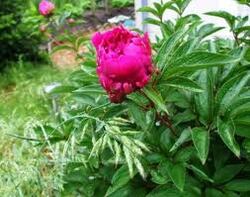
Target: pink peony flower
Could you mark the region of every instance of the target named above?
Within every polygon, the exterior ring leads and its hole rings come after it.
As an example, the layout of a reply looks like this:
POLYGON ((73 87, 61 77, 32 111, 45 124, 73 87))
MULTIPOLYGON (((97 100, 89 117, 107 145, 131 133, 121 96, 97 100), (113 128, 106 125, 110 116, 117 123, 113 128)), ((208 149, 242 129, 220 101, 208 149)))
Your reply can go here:
POLYGON ((42 0, 39 4, 39 11, 41 15, 46 16, 50 15, 53 11, 55 8, 54 4, 51 2, 47 0, 42 0))
POLYGON ((137 33, 130 31, 126 29, 122 26, 113 29, 109 31, 102 33, 96 32, 92 38, 93 45, 95 46, 97 53, 97 64, 98 62, 97 72, 101 84, 106 91, 109 95, 111 102, 118 103, 122 102, 127 95, 143 87, 147 84, 150 79, 152 72, 153 68, 151 56, 151 48, 148 36, 148 34, 141 36, 137 33))

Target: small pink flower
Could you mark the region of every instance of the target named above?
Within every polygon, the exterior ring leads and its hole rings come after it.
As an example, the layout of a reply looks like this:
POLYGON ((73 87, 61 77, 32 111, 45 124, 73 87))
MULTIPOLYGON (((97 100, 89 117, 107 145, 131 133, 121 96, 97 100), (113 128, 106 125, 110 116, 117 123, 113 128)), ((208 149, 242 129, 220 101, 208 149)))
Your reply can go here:
POLYGON ((148 36, 148 34, 141 36, 137 33, 128 30, 121 26, 113 29, 109 31, 102 33, 96 32, 92 38, 92 42, 96 49, 97 53, 97 63, 98 61, 97 73, 99 77, 100 82, 103 87, 109 95, 111 102, 117 103, 121 103, 127 95, 143 87, 147 84, 151 77, 153 68, 151 54, 151 48, 148 36))
POLYGON ((39 4, 39 10, 40 14, 44 16, 48 16, 48 15, 52 14, 52 13, 55 8, 54 4, 51 2, 47 0, 42 0, 39 4))

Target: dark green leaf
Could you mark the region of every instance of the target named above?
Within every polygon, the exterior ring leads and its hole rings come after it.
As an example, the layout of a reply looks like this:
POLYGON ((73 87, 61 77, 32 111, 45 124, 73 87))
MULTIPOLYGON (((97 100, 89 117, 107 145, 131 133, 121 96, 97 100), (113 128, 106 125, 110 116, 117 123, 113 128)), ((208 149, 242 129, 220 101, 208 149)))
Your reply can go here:
POLYGON ((165 161, 165 163, 164 163, 166 167, 168 174, 175 185, 180 191, 183 191, 184 186, 185 182, 185 178, 186 172, 185 166, 181 163, 177 163, 175 164, 169 161, 165 161))
POLYGON ((203 128, 200 128, 196 127, 198 128, 193 128, 191 133, 192 135, 192 139, 195 147, 198 153, 198 155, 203 165, 204 164, 205 164, 208 154, 209 150, 209 141, 210 143, 209 135, 209 131, 208 131, 203 128))
POLYGON ((105 196, 108 196, 125 185, 130 181, 130 176, 129 171, 127 166, 123 166, 117 170, 113 176, 112 181, 112 186, 110 186, 105 196))
POLYGON ((241 192, 245 192, 250 191, 250 186, 249 188, 250 182, 250 180, 242 179, 236 179, 238 180, 234 180, 230 182, 225 185, 225 188, 229 190, 241 192))
POLYGON ((221 138, 227 147, 238 157, 240 157, 240 148, 234 137, 234 131, 233 127, 230 122, 224 122, 218 118, 217 122, 218 132, 221 138))
POLYGON ((193 165, 188 165, 188 168, 194 172, 197 176, 204 180, 208 181, 212 183, 214 182, 207 174, 200 169, 193 165))
POLYGON ((225 197, 223 193, 220 191, 216 189, 212 188, 207 188, 205 192, 205 197, 225 197))
POLYGON ((180 192, 175 188, 170 187, 167 185, 161 185, 163 186, 159 186, 157 187, 146 196, 147 197, 168 197, 166 196, 173 197, 180 197, 182 196, 180 192))
POLYGON ((215 183, 219 184, 224 183, 231 180, 234 177, 241 171, 244 166, 243 164, 231 164, 233 165, 228 165, 224 166, 216 171, 214 175, 214 179, 215 183))
POLYGON ((145 116, 145 112, 143 112, 141 108, 139 106, 132 102, 128 102, 128 105, 129 111, 134 119, 136 124, 137 124, 142 128, 145 130, 147 129, 147 126, 145 116))

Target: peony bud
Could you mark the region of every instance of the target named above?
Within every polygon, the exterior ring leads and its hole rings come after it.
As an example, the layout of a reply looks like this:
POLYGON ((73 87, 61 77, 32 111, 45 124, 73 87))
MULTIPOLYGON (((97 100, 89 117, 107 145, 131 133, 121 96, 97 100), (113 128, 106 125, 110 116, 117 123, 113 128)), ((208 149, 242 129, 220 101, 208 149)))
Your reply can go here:
POLYGON ((41 24, 39 28, 40 32, 44 33, 47 29, 47 26, 43 24, 42 25, 41 24))
POLYGON ((54 4, 51 2, 47 0, 42 0, 39 4, 39 10, 40 14, 44 16, 48 16, 48 15, 52 14, 52 13, 55 8, 54 4))
POLYGON ((75 20, 72 18, 70 18, 67 20, 69 24, 71 24, 75 23, 75 20))
POLYGON ((127 95, 139 89, 144 87, 149 81, 152 74, 153 67, 152 63, 151 52, 151 48, 148 36, 148 34, 141 36, 137 33, 131 31, 121 26, 113 29, 109 31, 102 33, 96 32, 92 38, 92 42, 96 49, 97 55, 97 61, 98 63, 97 72, 101 84, 108 94, 111 102, 117 103, 121 103, 127 95))

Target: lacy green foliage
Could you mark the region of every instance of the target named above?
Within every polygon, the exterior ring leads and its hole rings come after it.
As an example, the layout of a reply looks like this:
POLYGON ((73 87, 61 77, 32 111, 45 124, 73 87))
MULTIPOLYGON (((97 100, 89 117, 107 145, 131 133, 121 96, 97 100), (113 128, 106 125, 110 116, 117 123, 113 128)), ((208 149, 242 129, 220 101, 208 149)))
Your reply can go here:
POLYGON ((203 24, 199 16, 182 14, 191 0, 176 0, 164 4, 154 3, 154 7, 143 7, 140 11, 153 13, 157 18, 149 18, 145 22, 160 26, 163 37, 159 37, 154 45, 155 54, 154 61, 158 70, 147 87, 128 96, 125 102, 119 105, 110 103, 105 93, 98 82, 96 71, 96 64, 93 49, 89 47, 89 53, 85 54, 85 59, 80 70, 74 72, 70 77, 71 84, 54 88, 50 95, 58 96, 66 94, 69 96, 58 113, 58 124, 47 124, 43 131, 36 129, 38 144, 46 145, 53 150, 59 144, 64 144, 63 154, 65 159, 64 188, 63 195, 104 196, 175 196, 204 196, 208 197, 217 196, 249 196, 250 137, 249 132, 250 118, 249 65, 249 27, 244 25, 248 18, 235 17, 225 12, 211 12, 207 14, 225 19, 229 24, 234 40, 215 39, 211 40, 207 37, 223 28, 209 24, 203 24), (164 21, 162 15, 169 9, 176 12, 179 17, 175 20, 164 21))
MULTIPOLYGON (((63 163, 59 162, 52 165, 54 157, 51 153, 51 150, 46 148, 44 149, 36 147, 37 141, 31 141, 36 135, 34 128, 43 128, 43 122, 38 121, 42 119, 51 121, 55 118, 51 110, 52 103, 51 98, 46 97, 44 91, 44 87, 52 83, 63 81, 66 73, 61 72, 49 66, 39 65, 35 65, 32 63, 23 62, 20 58, 19 62, 8 66, 3 74, 0 75, 0 142, 0 196, 6 197, 13 196, 53 196, 63 189, 62 176, 63 178, 63 163)), ((63 160, 62 151, 63 148, 52 151, 63 160)))

